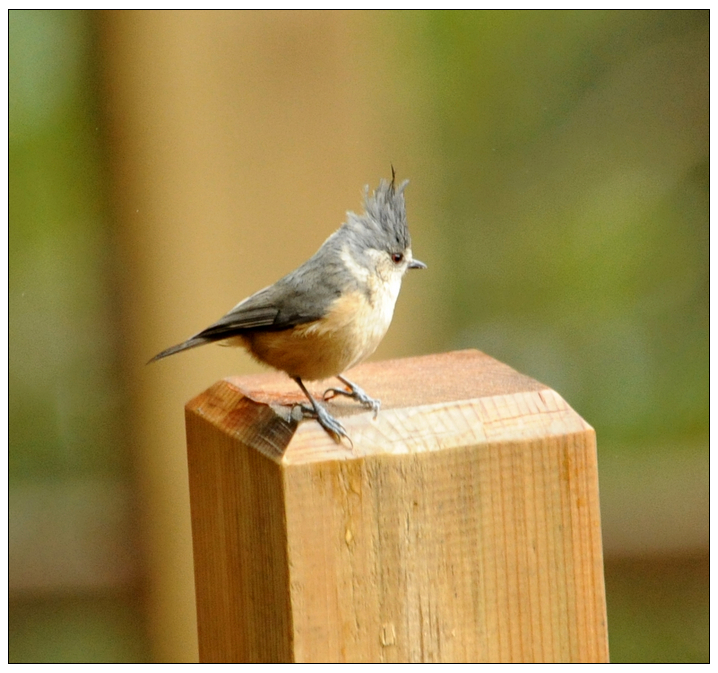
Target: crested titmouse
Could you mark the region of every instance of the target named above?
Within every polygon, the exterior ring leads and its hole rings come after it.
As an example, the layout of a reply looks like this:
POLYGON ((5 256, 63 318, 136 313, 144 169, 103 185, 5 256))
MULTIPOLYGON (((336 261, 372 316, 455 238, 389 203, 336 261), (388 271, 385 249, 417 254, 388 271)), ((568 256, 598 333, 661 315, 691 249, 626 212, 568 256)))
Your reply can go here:
POLYGON ((295 380, 312 405, 304 410, 305 415, 315 419, 337 441, 348 436, 343 426, 308 391, 303 381, 337 377, 348 389, 329 388, 324 394, 324 401, 338 394, 353 398, 377 414, 380 404, 341 374, 374 353, 389 327, 404 273, 409 269, 424 269, 427 265, 413 258, 406 218, 404 191, 408 181, 395 188, 393 167, 391 183, 383 179, 372 196, 365 188, 364 215, 348 212, 346 222, 324 242, 317 252, 305 263, 273 284, 246 298, 216 322, 187 340, 156 355, 150 362, 190 348, 213 342, 244 347, 258 360, 286 373, 295 380))

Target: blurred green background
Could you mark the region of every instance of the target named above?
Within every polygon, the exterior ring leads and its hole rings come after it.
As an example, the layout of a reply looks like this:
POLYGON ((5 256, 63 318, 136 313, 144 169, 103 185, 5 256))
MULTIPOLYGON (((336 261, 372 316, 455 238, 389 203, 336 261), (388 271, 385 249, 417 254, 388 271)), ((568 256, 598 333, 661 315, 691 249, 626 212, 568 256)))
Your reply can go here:
MULTIPOLYGON (((161 640, 183 639, 192 653, 192 605, 174 609, 161 580, 179 569, 156 550, 188 536, 186 514, 156 495, 150 472, 184 485, 180 467, 172 473, 146 450, 157 415, 146 392, 165 379, 136 365, 213 319, 261 284, 251 266, 256 240, 236 237, 219 269, 234 269, 211 312, 199 317, 181 283, 201 286, 212 266, 193 268, 193 260, 211 250, 214 228, 235 226, 263 188, 269 189, 248 236, 272 236, 280 267, 269 259, 268 283, 301 261, 341 222, 342 210, 359 208, 359 187, 385 176, 390 160, 412 181, 407 196, 416 256, 429 264, 432 275, 406 283, 392 333, 379 357, 476 347, 555 388, 597 430, 611 657, 614 662, 708 662, 709 12, 703 11, 151 12, 15 11, 9 12, 9 270, 10 662, 188 660, 190 654, 161 640), (282 224, 334 189, 337 198, 316 214, 323 231, 293 252, 282 224), (172 216, 166 205, 184 209, 189 223, 172 216), (168 627, 167 613, 188 614, 168 627), (164 259, 175 275, 152 266, 164 259), (234 201, 214 207, 230 190, 234 201)), ((182 459, 180 404, 174 403, 181 443, 172 450, 182 459)), ((227 375, 226 360, 207 377, 227 375)))

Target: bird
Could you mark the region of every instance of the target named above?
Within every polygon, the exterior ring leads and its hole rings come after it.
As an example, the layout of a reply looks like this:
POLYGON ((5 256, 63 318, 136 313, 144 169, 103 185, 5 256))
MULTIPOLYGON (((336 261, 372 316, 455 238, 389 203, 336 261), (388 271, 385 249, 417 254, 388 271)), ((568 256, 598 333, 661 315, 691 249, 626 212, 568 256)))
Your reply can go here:
POLYGON ((304 382, 336 377, 346 387, 326 389, 322 399, 323 403, 341 394, 353 399, 377 415, 381 404, 342 374, 374 353, 389 328, 404 274, 408 270, 425 269, 426 265, 413 257, 407 220, 404 193, 408 180, 396 186, 393 165, 391 181, 383 179, 370 195, 368 186, 364 188, 363 212, 360 216, 349 210, 344 223, 327 238, 315 254, 300 266, 271 285, 244 299, 217 321, 188 339, 157 354, 149 362, 209 343, 243 347, 258 361, 285 373, 295 381, 311 405, 301 405, 302 417, 316 419, 323 429, 339 444, 343 437, 352 443, 345 428, 307 389, 304 382))

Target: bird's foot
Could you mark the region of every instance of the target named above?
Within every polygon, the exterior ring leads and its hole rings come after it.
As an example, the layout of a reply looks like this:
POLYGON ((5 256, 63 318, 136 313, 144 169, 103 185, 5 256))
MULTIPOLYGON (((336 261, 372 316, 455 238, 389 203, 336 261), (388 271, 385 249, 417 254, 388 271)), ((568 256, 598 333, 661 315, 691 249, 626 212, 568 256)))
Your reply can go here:
POLYGON ((375 419, 381 406, 380 400, 371 397, 360 387, 342 376, 336 376, 347 386, 348 390, 340 388, 328 388, 323 395, 324 400, 330 400, 338 395, 342 395, 354 399, 373 412, 375 419))
POLYGON ((341 443, 342 438, 346 438, 353 450, 353 443, 342 424, 333 417, 309 392, 306 388, 300 377, 293 377, 296 382, 309 400, 311 407, 304 405, 299 405, 304 418, 315 418, 324 429, 337 443, 341 443))
POLYGON ((328 412, 328 410, 316 401, 311 405, 298 405, 301 410, 303 418, 316 420, 335 442, 340 443, 344 437, 353 448, 353 443, 342 424, 328 412))

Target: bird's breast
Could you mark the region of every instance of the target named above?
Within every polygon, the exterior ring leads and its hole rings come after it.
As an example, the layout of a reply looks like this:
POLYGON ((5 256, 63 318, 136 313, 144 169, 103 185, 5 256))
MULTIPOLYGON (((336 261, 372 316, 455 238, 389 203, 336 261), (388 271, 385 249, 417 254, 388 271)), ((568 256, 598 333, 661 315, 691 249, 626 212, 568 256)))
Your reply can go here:
POLYGON ((275 368, 307 380, 317 380, 337 375, 357 364, 373 353, 383 338, 391 322, 398 291, 391 283, 383 283, 367 292, 357 290, 345 294, 333 301, 322 319, 279 332, 262 332, 250 333, 242 337, 243 343, 256 358, 275 368))

